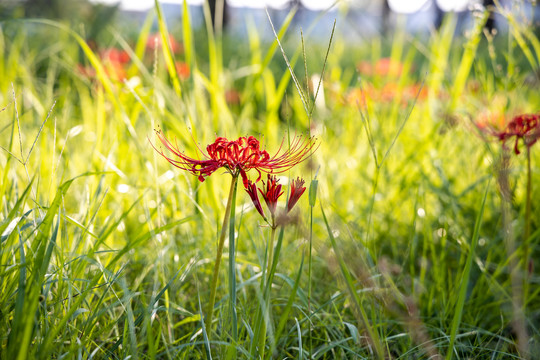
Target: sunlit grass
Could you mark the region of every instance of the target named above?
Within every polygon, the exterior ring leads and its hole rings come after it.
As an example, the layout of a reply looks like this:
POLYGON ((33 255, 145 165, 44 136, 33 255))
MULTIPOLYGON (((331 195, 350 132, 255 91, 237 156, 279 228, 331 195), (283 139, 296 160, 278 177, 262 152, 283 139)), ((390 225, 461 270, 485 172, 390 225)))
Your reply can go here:
MULTIPOLYGON (((115 69, 99 49, 88 46, 79 30, 48 20, 0 23, 0 206, 0 322, 0 358, 204 358, 206 350, 214 358, 308 358, 321 359, 348 358, 535 358, 539 353, 540 300, 538 249, 539 150, 532 146, 532 212, 529 251, 533 260, 523 300, 525 319, 516 318, 515 292, 524 287, 512 281, 513 264, 524 270, 522 238, 525 225, 526 157, 513 155, 508 173, 511 196, 508 219, 515 242, 509 247, 498 184, 501 144, 483 139, 473 122, 495 108, 506 116, 538 112, 538 40, 533 31, 510 15, 510 33, 483 34, 484 13, 476 17, 465 38, 457 34, 451 17, 428 40, 397 30, 393 42, 378 38, 351 48, 341 37, 342 28, 329 29, 325 42, 288 31, 294 12, 275 31, 280 43, 262 41, 259 24, 251 24, 247 40, 210 35, 201 43, 184 11, 182 31, 183 52, 175 54, 170 45, 149 51, 145 45, 157 17, 162 45, 168 41, 167 27, 159 11, 146 21, 136 39, 128 39, 111 28, 111 47, 127 51, 126 80, 112 76, 115 69), (159 126, 190 157, 222 135, 231 139, 254 134, 269 151, 296 134, 309 133, 317 138, 318 147, 310 159, 279 178, 286 187, 293 178, 317 179, 317 193, 306 191, 293 212, 293 222, 277 230, 276 267, 268 267, 268 241, 276 235, 261 219, 242 187, 238 188, 232 237, 236 236, 235 286, 238 333, 233 335, 227 265, 220 268, 213 326, 202 329, 210 292, 212 268, 228 192, 229 177, 219 170, 201 184, 196 177, 172 167, 149 146, 159 126), (519 343, 517 319, 528 334, 528 343, 519 343), (174 62, 187 63, 190 75, 181 77, 174 62), (239 43, 250 52, 235 53, 233 43, 239 43), (264 283, 270 269, 270 285, 264 283)), ((226 241, 223 262, 230 260, 226 241)))

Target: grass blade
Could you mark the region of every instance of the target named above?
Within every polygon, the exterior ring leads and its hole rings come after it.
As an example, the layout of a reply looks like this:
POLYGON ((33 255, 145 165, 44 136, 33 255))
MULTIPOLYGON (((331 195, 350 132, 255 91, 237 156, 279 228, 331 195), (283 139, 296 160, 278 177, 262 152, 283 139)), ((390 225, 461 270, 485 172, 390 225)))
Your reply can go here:
POLYGON ((480 229, 490 183, 488 181, 480 209, 477 215, 470 247, 468 255, 466 260, 466 264, 461 277, 458 299, 454 313, 452 323, 449 348, 447 354, 446 359, 451 360, 453 356, 454 349, 453 349, 463 312, 466 294, 469 282, 473 259, 475 258, 475 250, 478 242, 480 229))
POLYGON ((169 37, 169 33, 167 29, 167 25, 163 16, 161 6, 158 0, 155 0, 155 6, 161 39, 163 53, 171 81, 174 89, 178 97, 182 97, 182 93, 173 55, 171 51, 171 47, 169 37))
POLYGON ((384 359, 384 348, 376 331, 370 324, 366 313, 363 307, 360 299, 356 291, 354 281, 340 253, 332 231, 330 227, 321 203, 321 210, 331 244, 337 258, 341 272, 345 280, 349 293, 361 320, 369 336, 369 339, 375 350, 375 355, 380 359, 384 359))

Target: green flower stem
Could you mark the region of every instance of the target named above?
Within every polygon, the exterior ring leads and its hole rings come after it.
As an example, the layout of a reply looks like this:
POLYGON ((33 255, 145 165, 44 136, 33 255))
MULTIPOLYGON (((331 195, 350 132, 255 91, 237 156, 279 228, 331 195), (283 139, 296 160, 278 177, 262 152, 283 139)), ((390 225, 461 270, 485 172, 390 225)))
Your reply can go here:
MULTIPOLYGON (((237 343, 238 339, 237 312, 236 309, 236 272, 235 253, 236 249, 235 240, 235 212, 237 188, 237 180, 234 186, 230 215, 229 236, 229 295, 232 318, 232 334, 234 343, 237 343)), ((236 348, 234 344, 232 347, 233 351, 232 356, 236 359, 236 354, 235 352, 236 348)))
POLYGON ((265 289, 263 297, 264 305, 264 309, 262 313, 262 329, 260 333, 259 344, 259 358, 264 359, 265 348, 266 344, 267 320, 269 321, 270 296, 271 284, 273 280, 273 269, 272 269, 274 261, 273 256, 274 244, 275 242, 276 228, 274 216, 272 216, 272 223, 271 234, 270 239, 268 244, 267 271, 266 276, 265 289))
POLYGON ((212 279, 211 284, 211 290, 210 297, 207 309, 206 316, 205 326, 208 333, 208 337, 210 337, 211 327, 216 294, 219 270, 225 239, 227 232, 227 228, 230 218, 231 211, 232 205, 232 201, 234 192, 238 178, 238 174, 234 174, 231 181, 231 184, 228 198, 224 217, 220 237, 218 242, 218 246, 212 279))
POLYGON ((499 189, 501 197, 501 202, 502 224, 505 244, 508 256, 512 297, 512 307, 513 317, 512 326, 517 338, 518 348, 521 354, 528 354, 528 340, 529 338, 526 326, 526 321, 524 311, 524 304, 523 293, 524 295, 523 282, 524 275, 521 274, 519 264, 514 255, 516 248, 515 240, 513 230, 511 224, 511 196, 509 192, 508 166, 509 160, 509 155, 503 152, 501 160, 502 162, 500 168, 497 173, 497 180, 499 184, 499 189))
POLYGON ((268 245, 268 250, 267 248, 268 253, 267 260, 267 273, 266 271, 267 278, 270 273, 273 260, 273 254, 275 238, 276 228, 275 223, 274 216, 272 216, 272 223, 273 225, 271 229, 271 236, 268 245))
POLYGON ((526 304, 528 299, 529 279, 529 248, 531 220, 531 207, 532 185, 531 162, 530 147, 527 147, 527 178, 526 199, 525 218, 524 241, 524 273, 523 277, 524 281, 524 304, 526 304))

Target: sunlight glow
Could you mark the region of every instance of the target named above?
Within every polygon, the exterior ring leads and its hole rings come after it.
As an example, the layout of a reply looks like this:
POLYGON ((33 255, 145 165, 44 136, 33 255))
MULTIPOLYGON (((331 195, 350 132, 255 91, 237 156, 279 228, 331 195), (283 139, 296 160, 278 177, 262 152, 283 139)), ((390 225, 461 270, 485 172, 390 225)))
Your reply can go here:
POLYGON ((302 2, 303 6, 310 10, 324 10, 328 9, 333 6, 336 2, 335 0, 305 0, 303 1, 302 2))
POLYGON ((448 12, 453 11, 458 12, 465 11, 471 1, 469 0, 436 0, 436 1, 438 5, 443 11, 448 12))
POLYGON ((408 14, 417 12, 421 9, 428 4, 428 0, 410 0, 406 1, 400 0, 388 0, 388 4, 393 12, 408 14))
POLYGON ((279 8, 284 8, 288 5, 289 1, 287 0, 260 0, 256 1, 252 0, 227 0, 227 4, 232 7, 260 8, 268 7, 279 8))
MULTIPOLYGON (((232 7, 260 8, 269 7, 281 9, 286 8, 290 1, 288 0, 227 0, 227 4, 232 7)), ((123 10, 142 11, 148 10, 154 6, 154 0, 91 0, 92 2, 110 5, 120 4, 120 6, 123 10)), ((336 3, 336 0, 302 0, 302 5, 311 10, 324 10, 329 8, 336 3)), ((167 0, 165 1, 160 1, 161 4, 182 4, 184 0, 167 0)), ((189 5, 202 5, 205 0, 187 0, 189 5)))
MULTIPOLYGON (((472 0, 387 0, 393 12, 409 14, 417 12, 429 6, 432 1, 436 1, 440 8, 444 11, 465 11, 472 0)), ((290 0, 227 0, 228 5, 232 7, 262 8, 269 7, 281 9, 285 8, 289 4, 290 0)), ((120 7, 124 10, 143 11, 150 9, 154 6, 154 0, 91 0, 91 2, 112 5, 120 3, 120 7)), ((310 10, 325 10, 333 6, 337 0, 301 0, 304 7, 310 10)), ((184 0, 168 0, 159 2, 163 4, 176 4, 181 5, 184 0)), ((187 0, 188 4, 193 5, 202 5, 205 0, 187 0)))
MULTIPOLYGON (((120 3, 120 8, 124 10, 137 11, 145 11, 152 8, 154 5, 154 0, 91 0, 91 2, 104 4, 109 5, 114 5, 120 3)), ((160 1, 161 4, 176 4, 180 5, 183 4, 183 0, 168 0, 166 1, 160 1)), ((204 0, 187 0, 188 4, 193 5, 202 5, 204 2, 204 0)))

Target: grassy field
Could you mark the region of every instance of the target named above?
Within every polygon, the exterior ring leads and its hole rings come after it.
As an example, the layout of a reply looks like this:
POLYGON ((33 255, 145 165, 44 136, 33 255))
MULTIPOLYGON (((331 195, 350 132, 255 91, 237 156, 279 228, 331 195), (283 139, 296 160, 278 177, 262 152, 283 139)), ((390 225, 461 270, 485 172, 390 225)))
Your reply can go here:
MULTIPOLYGON (((0 24, 0 237, 0 359, 288 359, 534 359, 540 357, 540 170, 540 146, 519 142, 519 156, 514 150, 514 138, 503 143, 489 131, 506 125, 517 114, 539 114, 540 42, 533 28, 513 12, 497 9, 509 22, 509 31, 492 35, 482 31, 488 14, 478 13, 464 35, 455 31, 456 18, 448 16, 439 32, 415 37, 398 28, 389 38, 378 37, 352 47, 343 40, 344 27, 329 28, 327 43, 287 29, 294 13, 275 29, 281 43, 261 41, 261 26, 252 25, 247 40, 193 31, 187 10, 175 36, 182 50, 168 40, 166 24, 158 7, 132 39, 111 27, 109 43, 88 45, 82 29, 47 20, 8 21, 0 24), (153 147, 164 148, 153 132, 159 128, 186 155, 197 159, 219 135, 232 140, 253 134, 272 156, 297 136, 314 137, 315 146, 308 159, 278 176, 285 192, 279 202, 275 227, 262 220, 240 180, 233 205, 227 201, 232 177, 223 167, 201 182, 190 173, 171 166, 153 147), (306 190, 289 215, 282 215, 293 178, 303 177, 306 190), (224 248, 216 282, 212 275, 222 231, 224 248), (213 284, 217 284, 215 305, 208 310, 213 284), (160 26, 157 40, 151 36, 153 20, 160 26), (230 221, 223 221, 227 209, 231 209, 230 221)), ((258 171, 250 169, 248 176, 254 182, 258 171)))

